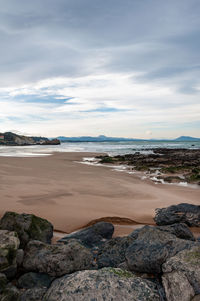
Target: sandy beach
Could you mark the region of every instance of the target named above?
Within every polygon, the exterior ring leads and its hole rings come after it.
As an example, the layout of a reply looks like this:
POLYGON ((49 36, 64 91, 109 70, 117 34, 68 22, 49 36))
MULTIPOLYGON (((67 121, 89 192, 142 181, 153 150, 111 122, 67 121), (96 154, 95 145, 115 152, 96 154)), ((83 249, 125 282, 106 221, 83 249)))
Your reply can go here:
POLYGON ((47 219, 52 222, 56 230, 68 233, 73 231, 86 225, 93 220, 106 217, 118 218, 117 224, 123 224, 123 220, 119 218, 131 219, 130 224, 124 221, 124 225, 116 228, 119 234, 130 232, 132 228, 142 224, 153 224, 153 218, 156 209, 183 202, 199 205, 200 201, 199 197, 200 193, 200 189, 170 185, 156 184, 148 180, 141 180, 133 174, 128 174, 124 172, 118 172, 107 167, 101 166, 92 166, 80 163, 83 157, 92 157, 96 155, 92 153, 77 153, 55 153, 51 156, 41 157, 22 158, 8 157, 0 157, 0 215, 2 216, 5 211, 15 211, 21 213, 32 213, 47 219))

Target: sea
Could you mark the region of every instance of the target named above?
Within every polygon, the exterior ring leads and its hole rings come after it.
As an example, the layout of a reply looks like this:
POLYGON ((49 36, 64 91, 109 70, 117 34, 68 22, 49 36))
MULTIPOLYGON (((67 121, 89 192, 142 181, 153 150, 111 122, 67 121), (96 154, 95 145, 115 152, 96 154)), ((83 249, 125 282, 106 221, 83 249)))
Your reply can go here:
POLYGON ((84 152, 107 153, 108 155, 129 154, 139 152, 149 154, 147 153, 152 153, 152 149, 161 148, 177 148, 196 149, 200 149, 200 141, 193 142, 189 142, 159 141, 130 141, 126 142, 122 141, 120 142, 64 142, 59 145, 49 145, 41 146, 43 145, 23 146, 0 146, 0 156, 13 157, 36 157, 49 156, 56 152, 84 152))

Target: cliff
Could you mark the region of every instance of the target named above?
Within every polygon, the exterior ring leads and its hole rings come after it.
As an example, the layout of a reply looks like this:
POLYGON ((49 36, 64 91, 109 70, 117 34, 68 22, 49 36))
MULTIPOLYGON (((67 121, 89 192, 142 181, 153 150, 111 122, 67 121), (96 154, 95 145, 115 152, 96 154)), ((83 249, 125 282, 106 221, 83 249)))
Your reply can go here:
POLYGON ((49 140, 48 138, 42 137, 31 137, 20 135, 10 132, 5 132, 7 133, 0 133, 0 145, 13 146, 35 145, 59 145, 60 143, 61 142, 57 139, 49 140))

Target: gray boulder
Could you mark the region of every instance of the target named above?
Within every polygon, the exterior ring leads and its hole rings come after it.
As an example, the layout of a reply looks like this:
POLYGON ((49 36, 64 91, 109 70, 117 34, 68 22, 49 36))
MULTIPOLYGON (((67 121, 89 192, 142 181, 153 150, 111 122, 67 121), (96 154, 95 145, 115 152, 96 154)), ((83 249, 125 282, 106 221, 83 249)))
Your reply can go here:
POLYGON ((46 293, 46 289, 44 288, 37 288, 39 287, 35 288, 29 289, 22 293, 21 294, 18 300, 16 301, 42 301, 43 299, 44 294, 46 293))
POLYGON ((14 270, 12 269, 16 270, 17 264, 16 260, 17 250, 19 246, 20 242, 18 238, 16 233, 5 230, 0 230, 0 272, 1 272, 5 273, 8 277, 9 271, 14 270))
POLYGON ((107 239, 111 239, 114 231, 114 227, 113 224, 106 222, 99 222, 91 226, 76 232, 70 234, 66 236, 60 240, 59 241, 67 244, 69 240, 73 239, 77 239, 78 240, 85 246, 91 248, 97 246, 103 242, 107 239))
POLYGON ((119 264, 125 261, 125 255, 126 249, 130 246, 133 241, 134 240, 130 237, 117 237, 109 240, 102 244, 96 252, 97 252, 97 262, 98 268, 107 267, 118 267, 119 264))
POLYGON ((156 209, 156 214, 154 219, 157 225, 161 226, 164 225, 168 225, 181 222, 186 224, 191 227, 200 227, 200 206, 184 203, 182 203, 178 205, 174 205, 166 208, 158 209, 156 209))
POLYGON ((90 269, 93 263, 93 257, 89 249, 85 248, 85 247, 75 240, 71 240, 67 245, 60 244, 50 245, 37 241, 30 241, 27 246, 25 250, 25 254, 24 258, 23 265, 26 271, 33 271, 41 273, 45 273, 51 276, 59 277, 65 274, 72 273, 79 270, 90 269))
POLYGON ((50 243, 53 235, 53 227, 51 223, 46 220, 36 216, 32 214, 20 214, 13 212, 6 212, 0 221, 0 229, 2 229, 12 231, 16 231, 19 237, 20 241, 20 248, 24 248, 28 242, 28 241, 33 240, 38 240, 46 243, 50 243))
POLYGON ((27 289, 37 287, 43 288, 46 287, 48 288, 53 280, 54 279, 47 274, 41 273, 30 272, 23 275, 18 279, 17 283, 17 287, 27 289))
POLYGON ((126 301, 161 301, 155 284, 150 281, 146 280, 136 277, 131 273, 120 269, 108 268, 103 269, 90 271, 83 271, 75 273, 71 275, 67 275, 54 281, 51 286, 48 290, 43 299, 45 301, 76 301, 74 300, 83 301, 103 301, 111 301, 115 300, 126 301))
POLYGON ((127 248, 125 256, 129 269, 135 272, 146 273, 161 273, 162 268, 162 264, 169 258, 173 256, 177 253, 185 249, 190 248, 198 243, 187 240, 179 239, 174 235, 158 229, 158 227, 146 226, 139 230, 139 232, 136 240, 127 248))
POLYGON ((163 273, 162 280, 165 290, 168 301, 189 301, 196 295, 200 294, 200 246, 195 246, 190 249, 184 250, 180 252, 175 256, 168 259, 166 263, 162 267, 163 273))

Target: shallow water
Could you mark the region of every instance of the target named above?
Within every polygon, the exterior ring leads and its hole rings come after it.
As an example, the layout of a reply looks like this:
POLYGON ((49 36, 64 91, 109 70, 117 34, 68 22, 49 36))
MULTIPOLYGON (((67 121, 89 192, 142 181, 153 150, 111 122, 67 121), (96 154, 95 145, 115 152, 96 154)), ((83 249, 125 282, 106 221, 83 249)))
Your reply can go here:
POLYGON ((193 149, 200 148, 200 142, 176 142, 158 141, 154 142, 144 141, 134 141, 130 142, 87 142, 61 143, 61 145, 48 145, 44 146, 40 145, 30 146, 0 146, 0 156, 21 157, 31 157, 44 156, 50 155, 54 152, 88 152, 107 153, 113 155, 132 153, 139 151, 142 153, 147 153, 148 154, 153 152, 148 149, 161 148, 184 148, 193 149))

